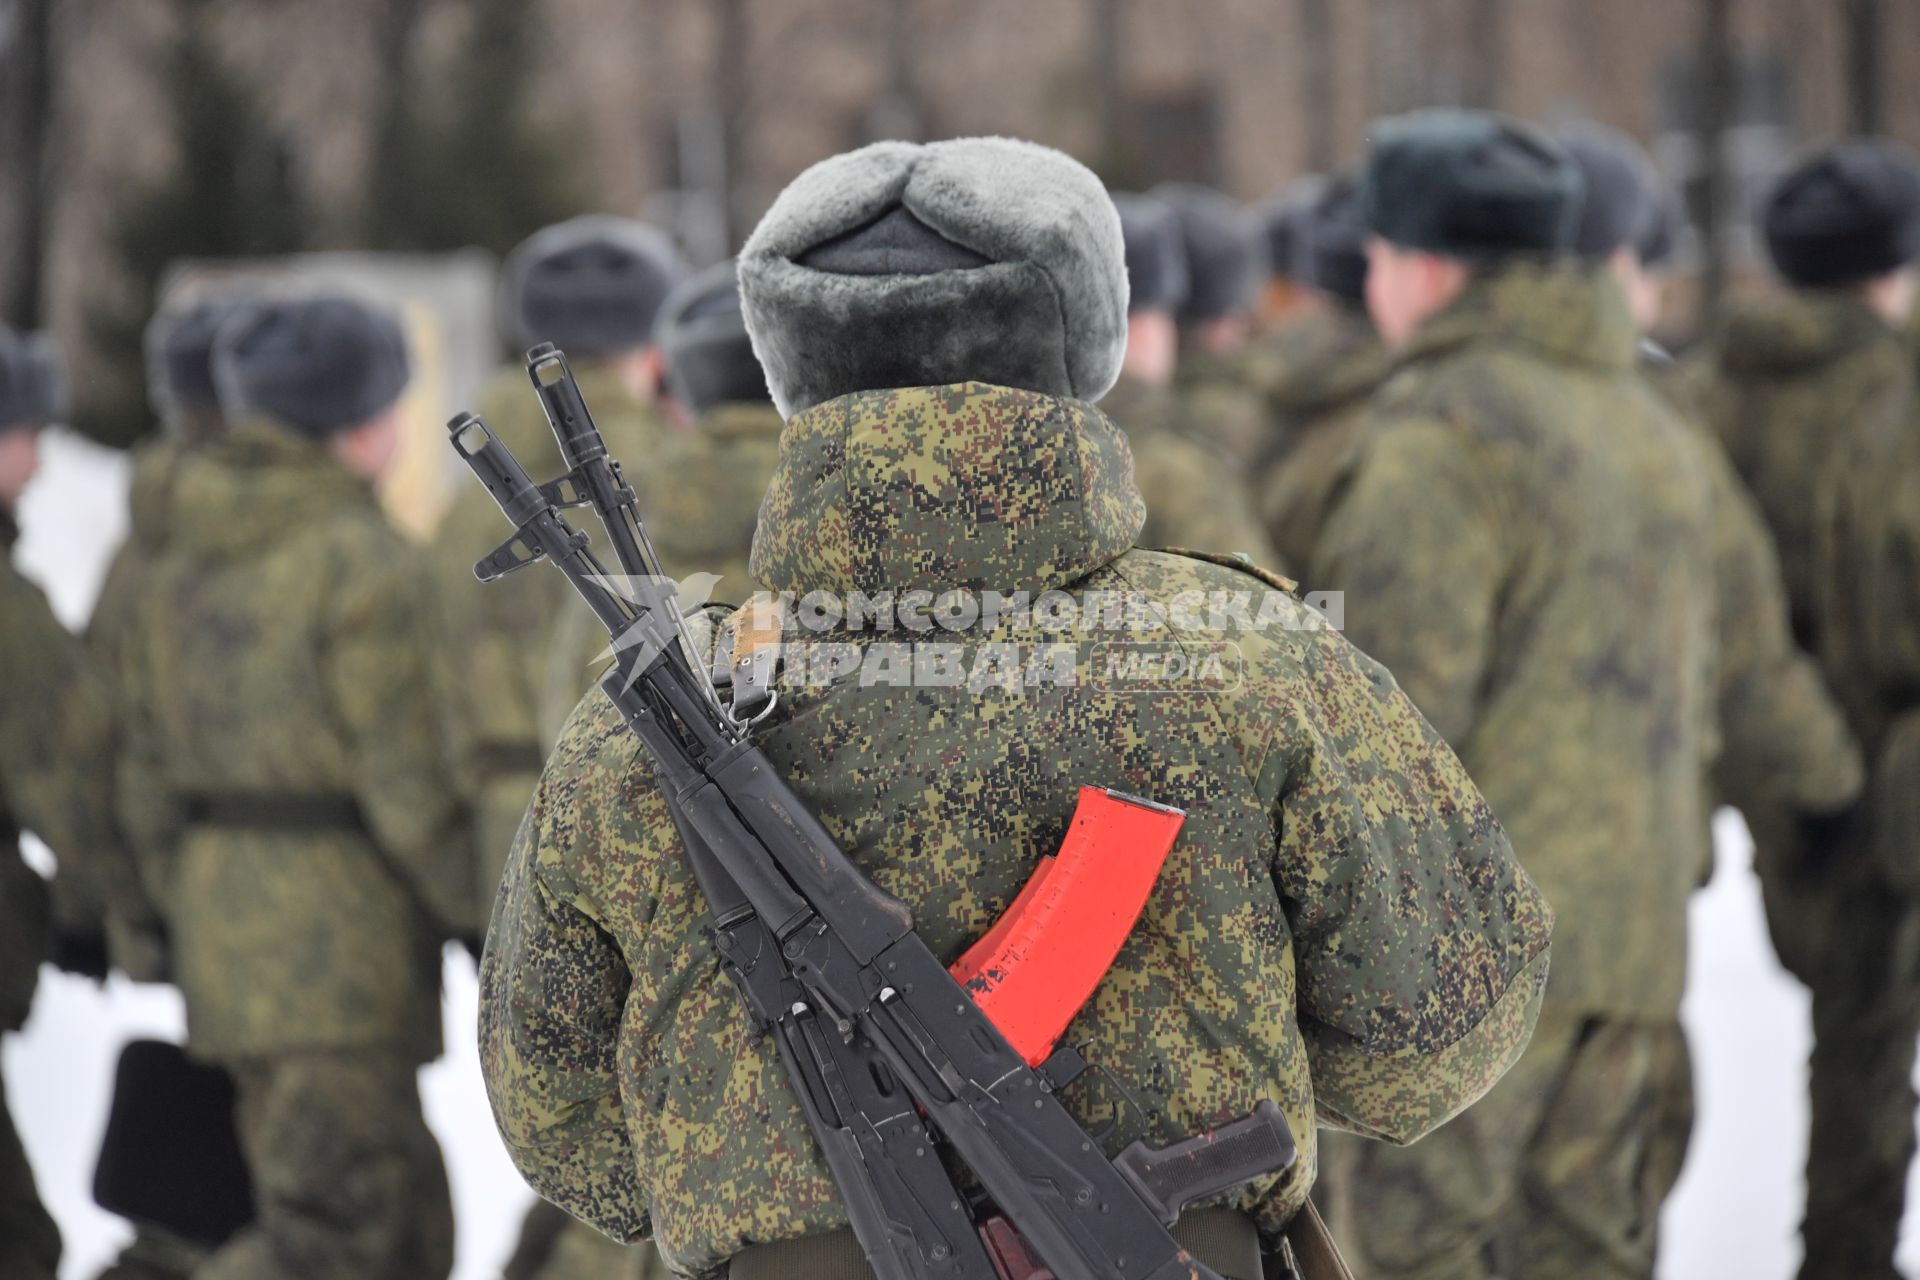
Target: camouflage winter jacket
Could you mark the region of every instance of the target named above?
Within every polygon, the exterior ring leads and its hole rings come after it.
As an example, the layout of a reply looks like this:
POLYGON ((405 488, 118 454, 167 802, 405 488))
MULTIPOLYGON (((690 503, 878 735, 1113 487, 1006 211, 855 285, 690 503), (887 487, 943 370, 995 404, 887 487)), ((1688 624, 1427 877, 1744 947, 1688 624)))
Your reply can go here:
POLYGON ((1839 445, 1815 503, 1815 557, 1822 664, 1866 751, 1870 769, 1871 847, 1880 872, 1892 883, 1910 892, 1920 891, 1920 396, 1910 394, 1888 400, 1881 412, 1843 424, 1839 445))
POLYGON ((1101 402, 1101 411, 1126 432, 1134 462, 1136 484, 1146 503, 1146 522, 1136 540, 1139 546, 1153 548, 1175 547, 1245 555, 1255 563, 1273 570, 1284 569, 1255 515, 1242 470, 1217 447, 1185 431, 1180 423, 1181 403, 1171 389, 1152 388, 1124 376, 1101 402))
POLYGON ((1306 314, 1266 340, 1272 355, 1267 393, 1275 422, 1274 448, 1255 482, 1261 516, 1283 562, 1310 587, 1320 585, 1314 561, 1318 538, 1372 395, 1386 378, 1390 361, 1368 317, 1357 308, 1333 302, 1324 310, 1306 314))
MULTIPOLYGON (((435 534, 432 558, 447 665, 444 670, 458 776, 474 808, 478 854, 473 876, 480 901, 490 900, 551 739, 540 728, 539 708, 550 667, 548 654, 554 620, 567 605, 567 588, 556 573, 521 572, 501 582, 480 585, 473 577, 473 565, 512 533, 492 498, 470 476, 462 475, 448 513, 435 534)), ((502 369, 481 393, 477 410, 539 483, 553 479, 563 471, 558 447, 522 364, 502 369)), ((637 477, 650 467, 663 432, 651 408, 636 401, 610 369, 583 361, 574 368, 582 393, 612 452, 637 477)))
MULTIPOLYGON (((1066 1093, 1067 1105, 1114 1150, 1136 1138, 1175 1139, 1273 1098, 1303 1145, 1297 1166, 1231 1197, 1273 1231, 1302 1203, 1315 1174, 1315 1120, 1405 1143, 1478 1098, 1524 1047, 1545 975, 1550 913, 1458 762, 1379 667, 1254 570, 1129 547, 1143 517, 1123 435, 1092 406, 1026 392, 965 384, 853 395, 816 406, 789 421, 753 548, 755 576, 782 592, 852 594, 959 591, 950 630, 825 628, 785 656, 782 700, 755 739, 859 865, 910 906, 931 949, 952 958, 989 925, 1062 835, 1081 784, 1111 785, 1185 808, 1186 825, 1139 924, 1067 1039, 1119 1079, 1144 1112, 1090 1074, 1066 1093), (1219 653, 1225 667, 1188 682, 1126 657, 1219 653)), ((676 1271, 708 1273, 747 1243, 821 1233, 847 1220, 778 1065, 721 973, 707 935, 706 912, 640 748, 600 699, 583 702, 551 758, 503 884, 482 969, 482 1061, 496 1118, 514 1160, 539 1192, 622 1239, 651 1235, 676 1271)))
POLYGON ((67 927, 88 928, 111 922, 143 927, 152 914, 112 817, 112 715, 106 691, 75 637, 54 617, 42 592, 8 560, 17 532, 9 514, 0 509, 0 826, 0 1030, 16 1029, 24 1021, 56 908, 67 927), (19 857, 18 838, 24 829, 40 837, 61 861, 60 880, 71 881, 58 904, 50 900, 48 884, 19 857), (107 921, 90 918, 97 909, 107 912, 107 921))
MULTIPOLYGON (((1727 802, 1744 811, 1764 867, 1793 854, 1799 814, 1832 814, 1858 797, 1864 780, 1859 748, 1816 663, 1793 642, 1785 587, 1772 539, 1757 505, 1728 460, 1720 443, 1693 415, 1672 364, 1646 365, 1656 387, 1670 395, 1692 432, 1712 500, 1712 559, 1715 585, 1717 750, 1707 804, 1727 802)), ((1703 842, 1702 859, 1710 868, 1712 852, 1709 840, 1703 842)))
POLYGON ((1273 424, 1258 381, 1254 356, 1249 348, 1227 355, 1215 354, 1191 342, 1182 343, 1174 383, 1180 421, 1227 456, 1246 475, 1272 447, 1273 424))
MULTIPOLYGON (((181 461, 196 447, 174 434, 159 434, 132 452, 132 477, 128 496, 129 530, 109 564, 85 631, 86 647, 119 706, 124 700, 114 683, 124 667, 128 646, 132 643, 143 596, 151 589, 153 567, 166 542, 171 487, 181 461)), ((135 952, 131 957, 115 954, 115 962, 138 978, 153 980, 166 977, 163 948, 158 938, 134 939, 120 950, 135 952)), ((124 779, 120 775, 127 766, 125 735, 118 734, 113 768, 117 785, 116 803, 121 809, 157 799, 151 790, 142 791, 140 769, 134 764, 124 779)), ((126 828, 131 831, 151 829, 169 821, 163 796, 161 814, 147 814, 126 828)), ((150 893, 148 869, 143 863, 139 882, 150 893)), ((136 843, 132 851, 140 863, 143 851, 136 843)))
POLYGON ((1875 419, 1912 392, 1915 377, 1913 352, 1901 335, 1855 298, 1840 292, 1789 292, 1743 303, 1714 338, 1686 361, 1682 389, 1717 436, 1760 507, 1775 540, 1788 593, 1795 638, 1809 652, 1818 648, 1820 590, 1814 576, 1814 503, 1821 475, 1853 424, 1875 419))
POLYGON ((182 460, 167 494, 165 540, 123 646, 119 683, 128 709, 122 810, 167 916, 194 1049, 209 1056, 250 1055, 296 1048, 392 1047, 430 1057, 438 1048, 439 942, 471 917, 471 834, 454 792, 431 684, 425 565, 385 521, 372 490, 334 463, 322 447, 268 424, 250 424, 182 460))
MULTIPOLYGON (((743 603, 757 589, 748 572, 748 555, 762 497, 777 460, 783 421, 771 403, 720 405, 699 420, 696 434, 665 435, 650 465, 627 470, 638 495, 650 537, 665 573, 681 582, 690 608, 707 600, 743 603)), ((563 607, 555 618, 539 709, 543 736, 554 737, 610 655, 609 638, 589 610, 563 607)), ((592 516, 582 513, 590 535, 600 537, 592 516)))
POLYGON ((1345 622, 1354 641, 1384 662, 1461 758, 1505 825, 1518 856, 1559 911, 1551 1000, 1562 1010, 1658 1019, 1674 1017, 1684 983, 1686 902, 1698 872, 1702 774, 1710 745, 1713 618, 1708 489, 1682 423, 1636 369, 1637 339, 1617 287, 1587 270, 1525 263, 1484 274, 1413 336, 1366 424, 1350 480, 1323 533, 1316 564, 1320 588, 1345 590, 1345 622))

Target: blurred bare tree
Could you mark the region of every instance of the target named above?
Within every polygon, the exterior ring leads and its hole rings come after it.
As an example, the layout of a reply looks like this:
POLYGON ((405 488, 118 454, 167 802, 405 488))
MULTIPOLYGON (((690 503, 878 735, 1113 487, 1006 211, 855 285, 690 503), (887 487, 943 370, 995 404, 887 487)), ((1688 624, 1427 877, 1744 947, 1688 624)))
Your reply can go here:
POLYGON ((1870 134, 1883 132, 1884 126, 1884 96, 1881 41, 1885 34, 1881 0, 1846 0, 1845 9, 1847 57, 1844 78, 1848 93, 1850 130, 1855 133, 1870 134))
POLYGON ((107 443, 128 444, 151 425, 145 395, 142 335, 155 306, 162 272, 177 259, 286 253, 304 247, 308 233, 290 146, 271 126, 254 89, 223 60, 215 39, 211 0, 171 0, 176 21, 160 74, 177 160, 162 181, 128 198, 111 225, 110 242, 127 286, 122 296, 89 307, 85 321, 102 371, 83 386, 74 425, 107 443))
POLYGON ((373 249, 431 251, 480 246, 502 254, 538 227, 591 208, 594 198, 571 161, 574 151, 540 128, 530 109, 545 27, 537 8, 520 0, 470 0, 462 6, 468 21, 464 37, 447 67, 424 66, 417 34, 429 0, 387 0, 380 36, 381 82, 387 99, 379 119, 363 215, 363 242, 373 249))
POLYGON ((1710 322, 1718 315, 1726 290, 1728 270, 1727 235, 1731 198, 1725 142, 1736 108, 1737 81, 1732 29, 1733 0, 1700 0, 1697 58, 1700 69, 1700 86, 1696 117, 1697 145, 1700 161, 1697 214, 1702 240, 1700 291, 1702 315, 1710 322))
POLYGON ((0 15, 0 66, 4 66, 4 106, 0 116, 5 128, 4 146, 12 175, 10 261, 3 277, 10 283, 4 303, 4 320, 20 329, 33 329, 41 324, 41 300, 49 185, 47 167, 47 144, 52 111, 50 0, 14 0, 0 15))

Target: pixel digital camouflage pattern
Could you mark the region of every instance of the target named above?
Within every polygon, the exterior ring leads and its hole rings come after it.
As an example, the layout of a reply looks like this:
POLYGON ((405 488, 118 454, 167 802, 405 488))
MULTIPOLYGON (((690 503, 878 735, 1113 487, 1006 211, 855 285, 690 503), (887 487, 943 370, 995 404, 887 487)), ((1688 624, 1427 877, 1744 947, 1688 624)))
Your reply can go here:
MULTIPOLYGON (((1143 518, 1122 435, 1090 406, 1027 392, 968 384, 843 396, 791 420, 753 550, 755 576, 783 592, 953 588, 1134 592, 1127 620, 1168 644, 1164 602, 1182 591, 1245 593, 1290 627, 1227 626, 1245 661, 1235 688, 1171 696, 1088 684, 877 687, 850 681, 789 687, 759 744, 867 874, 914 906, 918 929, 938 954, 954 955, 1001 913, 1041 856, 1056 847, 1080 784, 1101 782, 1187 808, 1185 831, 1138 928, 1067 1038, 1123 1079, 1144 1115, 1102 1082, 1074 1086, 1067 1103, 1113 1149, 1138 1136, 1169 1140, 1276 1099, 1300 1136, 1319 1119, 1400 1142, 1417 1137, 1482 1094, 1524 1045, 1545 973, 1550 914, 1458 763, 1381 670, 1300 605, 1249 571, 1128 547, 1143 518)), ((597 693, 581 704, 549 763, 503 882, 483 970, 482 1057, 497 1120, 517 1164, 540 1192, 621 1239, 650 1235, 675 1271, 708 1274, 745 1244, 824 1232, 846 1219, 774 1056, 757 1043, 706 939, 705 908, 637 743, 597 693)), ((994 642, 1067 649, 1083 668, 1098 637, 1050 630, 1038 614, 1008 614, 950 637, 965 655, 994 642)), ((1271 1233, 1303 1202, 1315 1168, 1310 1135, 1298 1165, 1235 1195, 1271 1233)), ((871 633, 828 633, 867 650, 871 633)))

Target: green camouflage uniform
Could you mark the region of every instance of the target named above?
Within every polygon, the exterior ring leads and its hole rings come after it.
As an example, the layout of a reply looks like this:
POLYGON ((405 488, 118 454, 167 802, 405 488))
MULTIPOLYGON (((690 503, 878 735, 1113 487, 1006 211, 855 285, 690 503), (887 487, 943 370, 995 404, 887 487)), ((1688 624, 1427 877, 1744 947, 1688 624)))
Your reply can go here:
MULTIPOLYGON (((18 840, 23 829, 37 834, 64 863, 61 880, 77 874, 89 900, 97 900, 111 914, 142 917, 145 909, 129 857, 113 824, 111 754, 113 727, 106 692, 84 659, 81 643, 56 620, 40 590, 12 567, 8 558, 17 534, 10 515, 0 507, 0 690, 4 690, 4 714, 0 716, 0 1033, 24 1025, 55 916, 83 915, 86 909, 55 902, 46 882, 19 857, 18 840)), ((60 1253, 59 1233, 40 1203, 18 1138, 0 1097, 0 1276, 53 1277, 60 1253)))
POLYGON ((1390 361, 1369 319, 1361 310, 1341 303, 1330 303, 1325 309, 1307 314, 1268 337, 1262 347, 1268 397, 1275 419, 1275 447, 1255 483, 1261 516, 1283 562, 1311 586, 1319 585, 1313 557, 1338 481, 1347 468, 1359 424, 1365 420, 1370 399, 1387 375, 1390 361))
MULTIPOLYGON (((1861 578, 1900 564, 1893 526, 1821 529, 1822 489, 1851 474, 1846 488, 1828 489, 1867 501, 1871 490, 1862 463, 1876 454, 1875 440, 1891 440, 1914 392, 1914 355, 1902 335, 1848 293, 1796 291, 1746 303, 1684 371, 1683 385, 1751 487, 1778 547, 1797 641, 1817 654, 1877 777, 1901 756, 1888 748, 1868 649, 1897 634, 1898 592, 1847 598, 1861 578)), ((1858 833, 1830 827, 1806 832, 1780 806, 1747 808, 1770 933, 1782 963, 1811 989, 1814 1027, 1804 1277, 1887 1274, 1901 1214, 1907 1169, 1914 1151, 1911 1073, 1920 1025, 1920 886, 1869 854, 1858 833)), ((1886 809, 1887 788, 1874 781, 1868 812, 1876 821, 1886 809)), ((1896 508, 1876 502, 1860 512, 1864 521, 1886 521, 1896 508)), ((1898 485, 1898 460, 1886 453, 1886 486, 1898 485)))
POLYGON ((1251 347, 1231 355, 1216 355, 1188 341, 1180 349, 1173 388, 1178 402, 1178 420, 1223 453, 1247 475, 1272 446, 1274 427, 1257 378, 1257 366, 1251 347))
MULTIPOLYGON (((1695 434, 1698 454, 1712 494, 1712 544, 1718 636, 1716 642, 1717 755, 1709 777, 1705 812, 1722 801, 1742 810, 1754 831, 1791 832, 1796 813, 1835 813, 1853 802, 1862 791, 1863 769, 1857 744, 1815 661, 1794 643, 1785 587, 1773 541, 1755 501, 1731 465, 1720 442, 1697 420, 1673 364, 1646 367, 1656 386, 1670 396, 1695 434)), ((1713 852, 1709 833, 1702 833, 1702 873, 1711 871, 1713 852)))
POLYGON ((1231 461, 1214 446, 1186 433, 1180 424, 1180 402, 1172 390, 1147 386, 1124 377, 1101 402, 1101 409, 1126 432, 1134 462, 1136 483, 1147 505, 1147 518, 1136 542, 1146 548, 1176 547, 1244 555, 1259 565, 1277 570, 1284 568, 1255 516, 1251 497, 1231 461))
MULTIPOLYGON (((1167 695, 1089 678, 1101 635, 1016 610, 945 636, 976 688, 931 679, 909 692, 844 679, 825 686, 788 683, 757 742, 878 886, 910 903, 935 954, 954 956, 993 921, 1061 836, 1081 784, 1111 785, 1185 808, 1180 844, 1111 972, 1063 1038, 1120 1078, 1143 1112, 1094 1075, 1067 1092, 1068 1106, 1114 1150, 1136 1138, 1170 1141, 1273 1098, 1302 1142, 1297 1166, 1231 1196, 1271 1233, 1303 1202, 1315 1175, 1314 1119, 1395 1141, 1412 1141, 1483 1093, 1524 1046, 1545 973, 1550 914, 1459 764, 1381 669, 1254 570, 1129 548, 1143 518, 1123 435, 1091 406, 1027 392, 965 384, 851 395, 792 418, 755 540, 754 574, 778 591, 1061 590, 1103 616, 1121 610, 1130 643, 1173 644, 1166 601, 1240 598, 1245 607, 1176 642, 1236 644, 1244 678, 1167 695), (980 677, 981 664, 1056 646, 1072 655, 1074 681, 1021 687, 980 677)), ((638 744, 599 696, 583 701, 550 760, 502 885, 482 972, 482 1060, 497 1121, 518 1166, 540 1192, 622 1240, 650 1235, 675 1272, 709 1273, 746 1244, 827 1232, 847 1219, 774 1056, 756 1038, 711 949, 702 901, 638 744)), ((869 654, 874 632, 825 632, 869 654)), ((809 660, 790 651, 788 677, 809 660)))
POLYGON ((1322 588, 1344 590, 1348 631, 1383 660, 1460 756, 1511 834, 1516 852, 1561 914, 1548 1004, 1528 1058, 1479 1105, 1416 1148, 1355 1150, 1343 1231, 1374 1274, 1424 1277, 1651 1276, 1658 1207, 1679 1170, 1687 1063, 1677 1015, 1685 977, 1687 900, 1698 871, 1702 773, 1710 740, 1713 614, 1706 484, 1681 422, 1636 370, 1637 338, 1617 287, 1586 269, 1525 263, 1489 270, 1414 335, 1365 424, 1353 474, 1323 533, 1315 564, 1322 588))
POLYGON ((1806 424, 1831 442, 1831 460, 1816 492, 1813 555, 1821 663, 1866 754, 1869 777, 1863 823, 1832 849, 1809 848, 1777 874, 1780 891, 1769 919, 1787 962, 1812 990, 1815 1043, 1811 1061, 1811 1125, 1803 1277, 1890 1275, 1914 1147, 1914 1049, 1920 1026, 1920 699, 1920 564, 1920 411, 1912 380, 1888 383, 1853 419, 1824 416, 1806 424))
POLYGON ((415 1069, 439 1051, 439 941, 471 915, 470 834, 454 797, 431 693, 424 564, 383 518, 372 490, 336 464, 321 446, 269 425, 251 424, 185 458, 175 472, 164 517, 168 537, 128 631, 120 675, 129 710, 122 810, 166 914, 193 1053, 225 1064, 237 1078, 241 1140, 253 1175, 258 1223, 212 1259, 203 1276, 437 1276, 451 1267, 451 1210, 439 1151, 421 1116, 415 1069))
POLYGON ((1816 646, 1818 593, 1812 569, 1814 497, 1818 478, 1833 450, 1835 426, 1862 420, 1912 385, 1914 357, 1902 337, 1859 300, 1842 292, 1791 291, 1744 303, 1701 351, 1688 358, 1681 376, 1682 391, 1721 440, 1772 530, 1789 596, 1795 636, 1811 652, 1816 646))
MULTIPOLYGON (((475 484, 462 484, 434 538, 433 559, 445 646, 445 704, 452 709, 456 773, 474 808, 478 860, 474 870, 477 902, 490 901, 552 736, 540 728, 539 710, 552 664, 548 658, 553 622, 568 603, 565 583, 553 572, 522 571, 503 583, 481 585, 473 577, 473 564, 512 533, 491 497, 475 484)), ((558 447, 522 364, 500 370, 478 398, 478 412, 515 454, 536 482, 550 481, 563 470, 558 447)), ((608 367, 582 360, 574 370, 583 395, 614 456, 632 470, 635 483, 649 470, 663 432, 652 409, 636 400, 608 367)), ((584 669, 574 699, 589 686, 584 669)))

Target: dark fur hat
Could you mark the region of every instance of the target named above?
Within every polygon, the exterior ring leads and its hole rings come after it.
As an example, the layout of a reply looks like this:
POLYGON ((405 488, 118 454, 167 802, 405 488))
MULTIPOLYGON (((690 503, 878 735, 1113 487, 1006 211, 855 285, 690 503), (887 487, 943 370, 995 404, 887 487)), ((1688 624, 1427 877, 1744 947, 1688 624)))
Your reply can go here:
POLYGON ((396 318, 383 308, 340 295, 317 295, 272 301, 243 311, 220 328, 214 344, 213 367, 221 403, 229 420, 257 413, 312 437, 322 438, 367 422, 398 401, 411 376, 406 339, 396 318))
POLYGON ((1554 254, 1570 248, 1581 209, 1583 186, 1579 168, 1560 146, 1532 126, 1487 112, 1435 108, 1375 122, 1363 187, 1363 204, 1370 231, 1400 246, 1461 259, 1482 260, 1525 254, 1554 254))
POLYGON ((1774 187, 1764 203, 1761 225, 1774 265, 1789 283, 1806 288, 1845 287, 1891 272, 1920 256, 1920 161, 1908 150, 1884 139, 1860 138, 1843 141, 1821 149, 1792 168, 1774 187))

